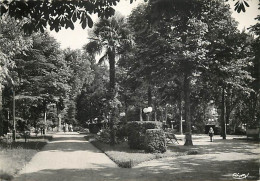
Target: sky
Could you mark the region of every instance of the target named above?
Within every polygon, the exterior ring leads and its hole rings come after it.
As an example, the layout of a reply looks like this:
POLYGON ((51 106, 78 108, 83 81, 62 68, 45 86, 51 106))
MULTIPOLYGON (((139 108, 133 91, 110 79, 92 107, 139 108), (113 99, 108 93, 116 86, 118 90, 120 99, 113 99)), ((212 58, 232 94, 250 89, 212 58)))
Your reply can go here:
MULTIPOLYGON (((88 41, 88 28, 82 29, 79 23, 75 22, 75 29, 73 30, 64 28, 57 33, 54 31, 50 31, 51 35, 55 37, 60 44, 62 49, 68 48, 75 49, 81 49, 83 45, 85 45, 88 41)), ((229 0, 230 5, 231 7, 232 15, 235 19, 235 20, 239 22, 238 29, 241 30, 245 28, 247 28, 256 23, 255 17, 260 14, 260 10, 258 10, 258 4, 259 0, 247 0, 247 1, 250 6, 246 8, 246 13, 242 12, 238 13, 234 11, 234 5, 237 1, 229 0)), ((115 8, 115 10, 120 12, 122 15, 126 16, 130 15, 132 9, 137 6, 139 4, 144 2, 144 0, 137 0, 130 4, 130 0, 121 0, 115 8)), ((97 16, 92 16, 94 21, 98 20, 97 16)))

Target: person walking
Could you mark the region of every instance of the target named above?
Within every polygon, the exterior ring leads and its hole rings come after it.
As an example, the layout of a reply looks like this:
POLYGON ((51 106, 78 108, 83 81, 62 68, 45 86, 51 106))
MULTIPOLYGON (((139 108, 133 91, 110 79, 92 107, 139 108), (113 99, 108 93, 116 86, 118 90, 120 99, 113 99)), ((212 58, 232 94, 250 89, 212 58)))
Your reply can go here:
POLYGON ((65 131, 65 122, 63 125, 63 130, 65 134, 66 129, 65 131))
POLYGON ((208 133, 210 137, 210 141, 213 142, 214 131, 212 127, 210 127, 209 132, 210 133, 208 133))

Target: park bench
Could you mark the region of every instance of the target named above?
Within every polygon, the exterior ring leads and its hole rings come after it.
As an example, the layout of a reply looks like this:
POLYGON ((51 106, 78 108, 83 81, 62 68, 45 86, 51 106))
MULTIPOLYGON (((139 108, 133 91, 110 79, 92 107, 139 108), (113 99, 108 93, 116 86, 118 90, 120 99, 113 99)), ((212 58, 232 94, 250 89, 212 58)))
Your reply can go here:
POLYGON ((170 143, 170 142, 174 143, 178 143, 179 145, 179 143, 176 136, 175 135, 172 129, 166 129, 165 132, 166 139, 166 143, 170 143))

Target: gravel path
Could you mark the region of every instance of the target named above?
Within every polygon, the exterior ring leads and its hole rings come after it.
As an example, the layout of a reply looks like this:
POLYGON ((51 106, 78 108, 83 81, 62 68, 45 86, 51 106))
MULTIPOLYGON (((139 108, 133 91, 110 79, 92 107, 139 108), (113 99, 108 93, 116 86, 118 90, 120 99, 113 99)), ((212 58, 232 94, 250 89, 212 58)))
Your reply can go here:
POLYGON ((194 146, 190 147, 183 147, 183 141, 179 141, 180 145, 171 144, 168 148, 174 150, 187 149, 196 150, 200 154, 192 155, 180 156, 173 158, 165 158, 142 163, 135 167, 130 169, 124 168, 119 168, 106 156, 84 139, 83 135, 75 134, 55 134, 52 142, 46 145, 43 150, 35 155, 31 161, 20 173, 15 179, 15 181, 25 180, 28 181, 115 181, 113 180, 122 181, 172 181, 179 180, 183 181, 190 180, 234 180, 233 175, 235 172, 239 175, 246 174, 248 180, 259 180, 259 157, 260 153, 259 144, 260 143, 242 140, 236 140, 230 137, 226 140, 222 140, 221 138, 216 136, 214 142, 209 142, 208 136, 194 136, 193 139, 194 146))
POLYGON ((79 180, 79 177, 86 178, 91 178, 96 172, 94 171, 100 168, 117 168, 117 165, 106 156, 106 155, 96 148, 90 143, 84 139, 84 135, 82 135, 75 133, 63 134, 55 134, 52 141, 45 146, 43 150, 36 154, 30 162, 21 170, 19 174, 14 180, 39 181, 44 180, 48 181, 61 180, 79 180), (84 173, 84 169, 90 169, 90 174, 84 173), (81 170, 81 174, 74 174, 81 170))

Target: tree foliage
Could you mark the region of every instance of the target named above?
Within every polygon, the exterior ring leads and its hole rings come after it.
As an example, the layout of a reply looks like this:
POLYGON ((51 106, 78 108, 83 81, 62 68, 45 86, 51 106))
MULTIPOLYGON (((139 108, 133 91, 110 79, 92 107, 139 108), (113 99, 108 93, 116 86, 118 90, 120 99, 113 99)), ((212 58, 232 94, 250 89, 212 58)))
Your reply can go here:
MULTIPOLYGON (((74 29, 74 24, 78 19, 83 29, 87 27, 93 27, 93 21, 91 17, 92 14, 97 14, 101 18, 108 18, 114 15, 115 11, 113 7, 117 5, 120 0, 103 0, 101 1, 91 0, 88 1, 4 1, 0 3, 0 16, 7 14, 12 17, 19 20, 26 19, 26 22, 23 26, 24 31, 30 34, 34 31, 39 31, 44 32, 44 29, 48 26, 50 26, 50 29, 58 32, 62 27, 74 29)), ((154 22, 162 15, 166 14, 171 16, 179 10, 181 6, 185 3, 185 8, 192 8, 197 11, 199 10, 200 6, 194 6, 193 1, 165 0, 143 0, 148 2, 153 5, 151 16, 151 20, 154 22)), ((241 11, 245 12, 245 6, 249 7, 249 4, 244 0, 237 0, 237 3, 235 5, 235 9, 239 14, 241 11)), ((132 4, 133 0, 128 1, 132 4)))

